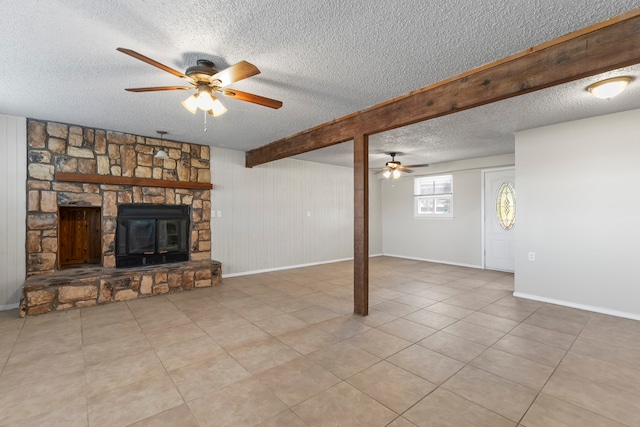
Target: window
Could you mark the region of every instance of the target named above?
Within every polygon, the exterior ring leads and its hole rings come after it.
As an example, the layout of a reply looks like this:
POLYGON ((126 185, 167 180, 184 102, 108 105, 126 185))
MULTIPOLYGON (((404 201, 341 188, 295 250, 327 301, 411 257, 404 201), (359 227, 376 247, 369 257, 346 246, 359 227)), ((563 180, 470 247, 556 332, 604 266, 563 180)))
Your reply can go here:
POLYGON ((443 175, 439 176, 420 177, 414 179, 414 216, 417 218, 453 218, 453 180, 452 175, 443 175))

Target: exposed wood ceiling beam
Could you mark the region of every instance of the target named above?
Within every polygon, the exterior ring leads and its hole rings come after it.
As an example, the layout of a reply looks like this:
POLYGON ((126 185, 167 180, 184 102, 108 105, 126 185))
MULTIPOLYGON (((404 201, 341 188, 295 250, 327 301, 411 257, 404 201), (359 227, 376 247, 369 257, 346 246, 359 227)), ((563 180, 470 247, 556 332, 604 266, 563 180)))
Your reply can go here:
POLYGON ((357 135, 369 135, 472 108, 627 66, 640 63, 640 8, 627 13, 488 64, 451 78, 425 87, 356 113, 351 114, 291 136, 246 152, 246 168, 333 145, 353 139, 357 135))

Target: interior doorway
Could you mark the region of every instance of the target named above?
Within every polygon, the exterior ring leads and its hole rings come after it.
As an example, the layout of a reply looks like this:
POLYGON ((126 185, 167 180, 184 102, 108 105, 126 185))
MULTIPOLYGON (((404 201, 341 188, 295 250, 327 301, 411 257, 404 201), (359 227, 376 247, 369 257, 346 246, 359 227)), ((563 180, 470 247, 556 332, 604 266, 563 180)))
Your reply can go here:
POLYGON ((517 223, 517 212, 515 186, 515 168, 510 168, 487 170, 483 172, 484 214, 484 269, 514 272, 515 266, 515 242, 517 223))

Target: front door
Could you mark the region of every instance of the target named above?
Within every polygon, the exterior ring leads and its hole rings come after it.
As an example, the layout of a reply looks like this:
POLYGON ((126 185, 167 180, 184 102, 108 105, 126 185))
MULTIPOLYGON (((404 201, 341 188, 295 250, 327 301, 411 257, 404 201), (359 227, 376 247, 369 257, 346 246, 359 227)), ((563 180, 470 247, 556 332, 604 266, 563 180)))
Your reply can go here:
POLYGON ((511 168, 494 171, 484 171, 484 220, 485 240, 484 244, 485 254, 485 269, 513 272, 515 263, 515 229, 517 225, 516 216, 515 170, 511 168))

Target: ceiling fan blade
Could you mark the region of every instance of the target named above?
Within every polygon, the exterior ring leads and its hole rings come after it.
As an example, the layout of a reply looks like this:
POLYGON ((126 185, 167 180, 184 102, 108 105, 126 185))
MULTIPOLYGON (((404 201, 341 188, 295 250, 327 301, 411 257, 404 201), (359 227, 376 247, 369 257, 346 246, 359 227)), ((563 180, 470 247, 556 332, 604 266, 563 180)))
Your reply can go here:
POLYGON ((184 78, 190 80, 188 76, 176 70, 158 62, 141 54, 129 49, 119 47, 117 50, 139 60, 140 60, 178 77, 184 78))
POLYGON ((428 164, 415 164, 417 165, 413 165, 401 166, 404 168, 414 168, 427 167, 430 165, 428 164))
POLYGON ((181 86, 165 86, 161 87, 156 87, 134 88, 128 88, 124 89, 127 91, 134 92, 144 92, 159 91, 182 90, 187 90, 194 89, 193 87, 181 86))
POLYGON ((243 79, 259 74, 260 70, 254 65, 246 61, 241 61, 213 75, 208 80, 216 86, 223 87, 243 79))
POLYGON ((268 107, 275 109, 282 107, 283 103, 280 101, 260 96, 245 92, 240 91, 233 89, 225 89, 222 91, 225 96, 252 103, 268 107))

